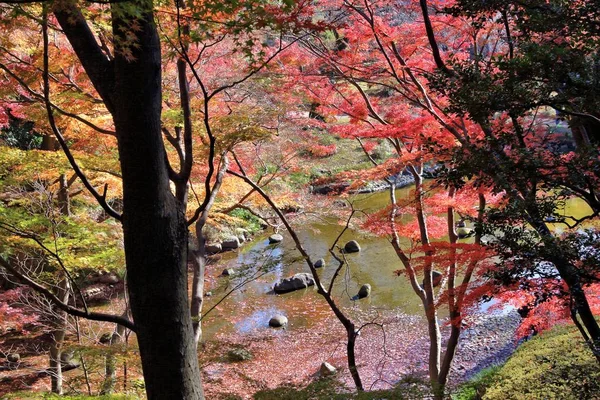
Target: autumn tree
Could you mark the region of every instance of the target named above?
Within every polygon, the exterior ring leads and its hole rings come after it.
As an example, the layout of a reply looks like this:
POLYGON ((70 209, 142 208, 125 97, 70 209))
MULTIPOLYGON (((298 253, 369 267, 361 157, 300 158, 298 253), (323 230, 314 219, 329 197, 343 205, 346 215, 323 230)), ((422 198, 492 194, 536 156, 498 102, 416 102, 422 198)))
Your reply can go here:
POLYGON ((561 296, 575 323, 583 326, 583 336, 597 356, 600 330, 591 309, 589 298, 594 299, 590 285, 598 281, 598 268, 593 261, 580 262, 582 249, 577 248, 587 235, 575 231, 597 217, 597 144, 595 138, 597 119, 597 99, 595 93, 598 80, 597 65, 597 15, 595 2, 493 2, 485 5, 459 1, 441 19, 452 15, 464 21, 472 38, 469 50, 440 55, 438 41, 446 44, 448 38, 432 31, 436 20, 425 18, 429 27, 428 40, 436 58, 437 73, 432 76, 432 88, 447 98, 446 111, 470 118, 483 135, 473 138, 453 153, 454 169, 447 172, 448 181, 457 184, 477 174, 481 182, 503 192, 510 203, 503 211, 495 210, 490 216, 487 232, 501 232, 496 247, 504 257, 504 266, 496 276, 511 281, 520 281, 523 289, 528 288, 528 279, 534 274, 559 278, 564 290, 554 290, 556 283, 536 285, 544 297, 561 296), (561 213, 564 202, 577 197, 590 208, 587 213, 561 213), (566 119, 571 136, 558 124, 566 119), (567 231, 562 236, 552 223, 567 231))
MULTIPOLYGON (((249 78, 270 57, 257 50, 262 61, 253 65, 239 77, 231 76, 210 85, 199 76, 195 66, 209 45, 191 46, 200 42, 189 26, 189 20, 206 21, 203 17, 213 12, 224 20, 214 19, 214 26, 229 26, 225 31, 208 38, 218 44, 223 33, 233 33, 240 37, 265 23, 254 24, 262 19, 284 28, 292 26, 300 17, 301 3, 275 5, 254 3, 231 5, 204 3, 192 10, 180 3, 162 12, 175 18, 165 18, 164 22, 175 23, 175 35, 165 34, 164 38, 177 56, 180 103, 183 117, 180 126, 173 128, 163 124, 161 111, 163 107, 162 72, 163 64, 159 14, 152 2, 116 2, 107 6, 68 3, 7 7, 4 12, 41 16, 43 51, 41 61, 32 69, 43 72, 43 93, 30 93, 46 113, 50 127, 78 176, 109 215, 122 223, 131 310, 134 324, 116 316, 107 319, 118 321, 136 331, 148 397, 160 399, 176 398, 187 399, 203 398, 192 320, 188 306, 186 261, 188 225, 195 221, 204 222, 218 189, 225 159, 218 156, 217 139, 211 130, 210 100, 227 94, 227 90, 249 78), (53 76, 50 72, 50 29, 61 42, 68 42, 92 87, 91 93, 100 97, 96 104, 108 111, 108 132, 116 138, 123 192, 123 209, 121 214, 109 205, 106 190, 102 195, 92 186, 72 154, 54 114, 60 111, 52 96, 53 76), (191 220, 186 219, 187 190, 194 163, 191 110, 188 78, 190 74, 202 96, 197 108, 202 115, 208 160, 204 183, 204 197, 191 220), (163 133, 176 150, 178 168, 172 167, 164 144, 163 133), (86 15, 95 15, 95 22, 88 21, 86 15), (180 18, 184 12, 186 20, 180 18)), ((66 311, 86 317, 106 318, 59 302, 66 311)), ((13 70, 3 67, 12 83, 16 81, 24 89, 30 85, 13 70)), ((247 57, 253 56, 253 40, 244 43, 247 57)), ((195 299, 203 288, 194 285, 195 299)), ((202 281, 202 270, 197 268, 198 281, 202 281)), ((201 298, 192 302, 198 309, 201 298)))

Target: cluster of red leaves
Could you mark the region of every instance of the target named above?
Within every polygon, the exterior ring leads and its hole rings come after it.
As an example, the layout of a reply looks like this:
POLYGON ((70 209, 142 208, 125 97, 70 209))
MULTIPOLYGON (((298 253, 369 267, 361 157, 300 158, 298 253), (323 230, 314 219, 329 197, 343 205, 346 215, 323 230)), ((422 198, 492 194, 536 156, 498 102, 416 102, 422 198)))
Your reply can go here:
POLYGON ((0 323, 5 329, 10 327, 18 331, 23 331, 24 327, 31 324, 36 324, 39 319, 39 315, 35 313, 30 309, 20 304, 25 296, 27 289, 21 286, 16 288, 0 292, 0 323))
POLYGON ((334 144, 326 145, 314 144, 307 148, 307 150, 313 158, 325 158, 333 155, 337 153, 337 146, 334 144))

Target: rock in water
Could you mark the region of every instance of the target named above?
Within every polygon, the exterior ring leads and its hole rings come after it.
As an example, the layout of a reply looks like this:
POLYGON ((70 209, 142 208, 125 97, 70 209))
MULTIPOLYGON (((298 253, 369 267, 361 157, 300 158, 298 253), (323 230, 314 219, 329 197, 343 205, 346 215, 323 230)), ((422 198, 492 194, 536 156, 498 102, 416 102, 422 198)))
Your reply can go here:
POLYGON ((222 249, 225 250, 232 249, 236 249, 240 247, 240 243, 238 238, 236 237, 231 237, 229 238, 228 238, 222 242, 222 249))
POLYGON ((357 241, 353 240, 352 240, 348 242, 347 242, 344 247, 344 251, 347 253, 351 253, 360 252, 361 250, 360 246, 357 241))
POLYGON ((278 282, 274 285, 274 289, 275 293, 285 293, 305 288, 311 286, 315 284, 314 280, 311 274, 307 273, 298 273, 291 277, 283 279, 278 282))
POLYGON ((221 243, 215 243, 213 244, 208 244, 205 249, 206 251, 206 253, 211 254, 220 253, 223 249, 221 243))
POLYGON ((321 268, 325 266, 325 260, 323 258, 319 258, 314 264, 314 267, 317 268, 321 268))
POLYGON ((319 370, 321 376, 329 376, 334 375, 337 371, 337 369, 333 366, 327 362, 323 362, 321 365, 320 370, 320 372, 319 370))
POLYGON ((283 236, 279 234, 274 234, 269 237, 269 243, 271 244, 278 243, 283 241, 283 236))
POLYGON ((371 285, 369 284, 365 284, 361 286, 357 295, 358 299, 366 298, 366 297, 370 296, 371 292, 371 285))
POLYGON ((231 268, 228 268, 223 270, 221 275, 224 276, 230 276, 235 275, 235 270, 231 268))
POLYGON ((13 363, 18 363, 20 360, 20 354, 16 353, 10 353, 12 354, 8 354, 7 357, 6 356, 8 362, 13 363))
POLYGON ((471 234, 473 230, 472 228, 464 227, 459 227, 457 230, 457 236, 461 239, 463 239, 467 237, 471 234))
POLYGON ((269 326, 274 328, 286 326, 288 322, 288 318, 282 315, 274 315, 269 321, 269 326))

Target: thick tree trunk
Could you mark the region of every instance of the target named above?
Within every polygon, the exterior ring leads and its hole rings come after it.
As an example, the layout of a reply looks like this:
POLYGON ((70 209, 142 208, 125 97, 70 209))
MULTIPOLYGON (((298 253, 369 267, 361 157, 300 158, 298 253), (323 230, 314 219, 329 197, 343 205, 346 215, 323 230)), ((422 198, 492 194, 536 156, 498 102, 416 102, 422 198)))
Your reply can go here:
POLYGON ((161 54, 159 40, 151 11, 138 21, 139 30, 131 30, 131 21, 113 17, 113 32, 124 37, 133 34, 137 39, 134 48, 116 48, 115 66, 114 119, 118 141, 123 180, 123 225, 129 296, 140 352, 148 399, 164 400, 173 399, 188 400, 203 399, 203 393, 187 297, 187 225, 182 206, 171 193, 166 162, 166 156, 161 134, 161 54), (127 60, 122 56, 132 51, 133 59, 127 60))
POLYGON ((153 13, 152 0, 136 0, 123 4, 116 2, 111 4, 115 53, 114 60, 109 60, 101 50, 82 13, 73 5, 67 10, 55 9, 55 14, 64 32, 108 110, 112 113, 117 137, 123 182, 123 210, 122 219, 131 311, 135 324, 148 400, 189 400, 204 399, 187 297, 187 225, 182 204, 171 194, 166 157, 161 130, 161 50, 153 13))

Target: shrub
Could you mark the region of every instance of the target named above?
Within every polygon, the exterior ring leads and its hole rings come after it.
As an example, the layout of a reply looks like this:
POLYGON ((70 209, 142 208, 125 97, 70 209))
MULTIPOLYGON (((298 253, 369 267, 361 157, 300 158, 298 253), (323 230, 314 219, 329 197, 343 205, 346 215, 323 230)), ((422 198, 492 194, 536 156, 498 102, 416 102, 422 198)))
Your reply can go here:
POLYGON ((484 400, 535 399, 598 399, 600 395, 600 369, 592 353, 582 340, 577 330, 572 326, 558 326, 521 345, 515 353, 491 378, 491 383, 485 391, 484 400))

